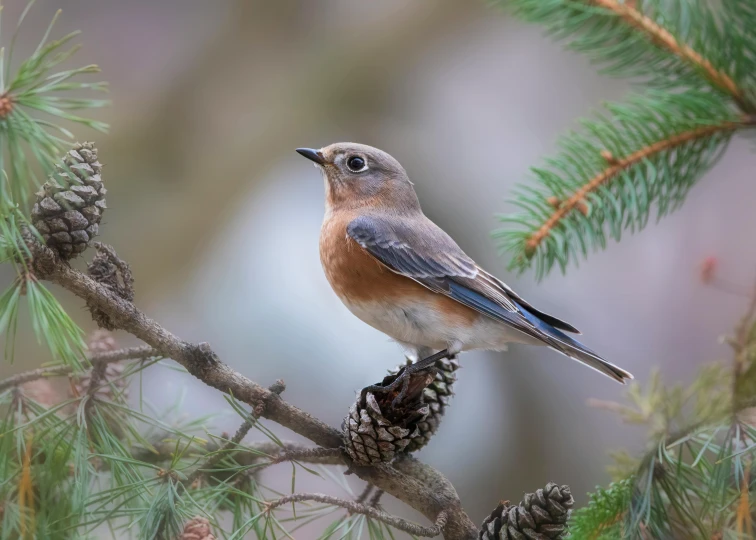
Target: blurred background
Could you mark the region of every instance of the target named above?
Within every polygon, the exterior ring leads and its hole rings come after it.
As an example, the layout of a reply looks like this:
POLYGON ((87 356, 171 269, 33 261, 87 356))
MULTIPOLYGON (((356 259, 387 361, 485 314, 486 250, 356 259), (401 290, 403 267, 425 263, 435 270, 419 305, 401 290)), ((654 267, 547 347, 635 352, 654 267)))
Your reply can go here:
MULTIPOLYGON (((210 342, 226 363, 264 385, 282 377, 287 383, 285 398, 333 425, 340 425, 357 389, 381 379, 387 369, 402 361, 400 348, 352 316, 333 294, 322 273, 317 248, 324 192, 319 172, 292 150, 300 146, 320 147, 336 141, 356 141, 383 148, 408 169, 426 213, 450 233, 473 258, 542 309, 574 323, 584 334, 584 342, 643 381, 657 365, 667 381, 689 381, 700 365, 730 355, 720 341, 745 308, 745 300, 704 287, 696 269, 705 257, 716 256, 724 276, 748 289, 756 273, 756 252, 748 241, 756 224, 753 156, 744 142, 736 139, 722 161, 694 189, 682 210, 596 255, 563 276, 556 272, 538 285, 531 276, 509 274, 490 233, 499 226, 495 214, 512 210, 505 202, 514 184, 526 180, 529 168, 555 149, 556 140, 604 101, 622 99, 632 86, 600 76, 586 61, 485 2, 450 0, 317 1, 188 0, 38 0, 27 18, 16 49, 20 56, 32 51, 56 9, 64 8, 55 33, 83 30, 77 64, 98 63, 111 87, 112 107, 96 113, 113 127, 107 136, 78 129, 77 138, 98 141, 110 206, 101 226, 102 241, 113 244, 135 271, 138 305, 184 339, 210 342)), ((643 433, 585 405, 587 398, 621 399, 621 386, 552 352, 515 346, 507 353, 474 352, 463 355, 456 396, 437 436, 418 456, 448 476, 477 524, 502 499, 517 499, 550 481, 569 484, 581 505, 594 485, 606 483, 610 449, 642 447, 643 433)), ((239 422, 219 393, 167 369, 153 368, 143 380, 145 396, 162 409, 183 398, 182 412, 188 417, 218 412, 213 432, 234 431, 239 422)), ((19 330, 15 365, 0 365, 0 375, 31 368, 50 359, 25 323, 19 330)), ((81 302, 57 290, 75 319, 87 330, 94 328, 81 302)), ((3 17, 13 25, 27 2, 9 0, 3 17)), ((265 472, 270 483, 289 482, 290 468, 265 472)), ((385 498, 389 511, 413 516, 402 504, 385 498)), ((319 479, 299 479, 302 486, 328 491, 319 479)), ((297 437, 271 424, 282 439, 297 437)))

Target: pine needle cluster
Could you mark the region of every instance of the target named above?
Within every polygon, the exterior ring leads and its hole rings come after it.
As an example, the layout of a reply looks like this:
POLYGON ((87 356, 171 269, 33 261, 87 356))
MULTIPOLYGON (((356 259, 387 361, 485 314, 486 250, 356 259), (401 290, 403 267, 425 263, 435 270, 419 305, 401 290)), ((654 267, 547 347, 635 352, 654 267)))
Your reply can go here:
POLYGON ((0 178, 0 259, 15 266, 17 278, 0 296, 0 333, 6 333, 6 356, 12 359, 19 303, 27 302, 32 325, 39 342, 47 344, 56 360, 66 362, 80 369, 84 349, 83 334, 45 286, 34 278, 27 265, 28 251, 23 237, 25 229, 36 233, 30 224, 31 197, 47 176, 53 173, 62 153, 69 148, 75 137, 69 128, 81 126, 102 132, 107 131, 107 124, 82 116, 86 111, 107 105, 107 101, 86 96, 106 91, 106 83, 89 81, 90 76, 99 72, 98 66, 90 65, 62 70, 61 65, 70 61, 80 46, 71 44, 79 33, 74 32, 57 39, 51 37, 60 12, 56 13, 35 49, 25 58, 18 60, 15 51, 16 38, 33 5, 30 1, 8 35, 6 21, 0 20, 0 39, 4 45, 0 50, 0 178))
POLYGON ((618 414, 625 423, 646 426, 648 433, 647 451, 638 457, 621 451, 613 455, 616 464, 609 469, 616 481, 606 489, 599 488, 592 496, 590 504, 574 513, 572 527, 575 538, 615 539, 620 538, 670 538, 675 539, 754 538, 754 473, 754 453, 756 449, 756 366, 756 292, 742 291, 743 296, 752 297, 747 311, 731 335, 724 340, 732 349, 732 360, 704 366, 690 386, 664 384, 657 370, 645 386, 633 383, 628 391, 626 404, 593 400, 590 405, 618 414))

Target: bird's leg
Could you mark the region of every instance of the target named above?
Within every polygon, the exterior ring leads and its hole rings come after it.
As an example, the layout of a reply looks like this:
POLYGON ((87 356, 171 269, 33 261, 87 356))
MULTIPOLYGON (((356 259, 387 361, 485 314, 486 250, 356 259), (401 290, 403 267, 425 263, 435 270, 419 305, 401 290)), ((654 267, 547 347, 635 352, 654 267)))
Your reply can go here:
POLYGON ((409 371, 409 373, 414 373, 425 369, 434 365, 437 361, 451 356, 448 349, 444 349, 440 351, 414 363, 408 366, 404 369, 409 371))
POLYGON ((394 381, 385 386, 379 384, 366 387, 361 391, 361 398, 363 398, 367 392, 379 392, 383 393, 388 392, 392 392, 401 386, 401 390, 397 396, 392 402, 392 406, 397 406, 406 395, 410 380, 410 376, 414 373, 424 370, 435 365, 438 360, 449 357, 449 352, 447 348, 440 351, 414 363, 406 366, 402 369, 394 381))

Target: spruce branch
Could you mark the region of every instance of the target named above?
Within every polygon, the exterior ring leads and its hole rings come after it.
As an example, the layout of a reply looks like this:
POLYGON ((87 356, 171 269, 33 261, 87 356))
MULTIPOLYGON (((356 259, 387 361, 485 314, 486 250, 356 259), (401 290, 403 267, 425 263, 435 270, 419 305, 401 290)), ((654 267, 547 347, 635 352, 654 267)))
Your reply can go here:
POLYGON ((646 94, 633 97, 626 104, 606 104, 609 114, 583 123, 585 133, 572 133, 560 140, 561 152, 547 160, 547 167, 533 169, 535 186, 518 186, 512 201, 519 209, 518 213, 501 217, 502 222, 511 226, 494 234, 502 240, 502 247, 513 254, 509 267, 522 271, 534 264, 537 277, 542 278, 557 263, 562 271, 593 250, 605 247, 607 235, 619 241, 624 230, 636 231, 644 228, 655 205, 659 218, 679 207, 698 178, 716 162, 734 133, 756 128, 756 115, 735 115, 729 106, 713 94, 695 90, 672 94, 650 89, 646 94))
POLYGON ((756 116, 743 118, 741 122, 725 122, 696 128, 673 135, 647 145, 627 156, 617 157, 607 152, 600 153, 607 162, 607 167, 591 178, 568 198, 563 201, 556 201, 554 212, 538 230, 527 239, 526 248, 529 253, 535 251, 544 239, 559 222, 570 212, 577 209, 584 213, 588 212, 585 206, 588 195, 596 191, 623 171, 659 153, 672 150, 684 144, 720 133, 726 133, 748 126, 756 125, 756 116))
POLYGON ((723 153, 733 134, 756 126, 756 11, 748 0, 711 5, 705 2, 687 4, 654 0, 508 0, 515 13, 525 19, 545 25, 549 33, 603 66, 602 73, 631 78, 647 87, 624 104, 608 104, 609 117, 583 123, 585 133, 571 133, 561 141, 562 151, 542 168, 534 168, 536 186, 519 186, 512 201, 522 212, 501 218, 513 228, 496 232, 504 250, 512 253, 510 267, 522 271, 534 265, 539 280, 557 264, 562 271, 592 250, 606 247, 607 235, 618 241, 624 229, 633 232, 646 226, 651 206, 657 205, 659 218, 680 206, 692 185, 723 153))
POLYGON ((401 531, 420 537, 434 537, 442 534, 448 519, 448 513, 444 510, 440 511, 434 521, 434 525, 429 527, 419 525, 386 513, 372 506, 327 495, 316 493, 296 493, 266 503, 266 511, 270 512, 280 506, 294 502, 314 501, 347 509, 351 513, 364 515, 382 522, 401 531))
POLYGON ((731 95, 744 112, 754 112, 753 104, 747 103, 744 93, 737 85, 729 75, 713 66, 711 61, 685 43, 680 42, 669 30, 653 19, 639 11, 636 3, 622 2, 615 0, 587 0, 598 6, 606 9, 616 14, 634 28, 648 35, 652 43, 663 48, 699 69, 714 86, 731 95))
MULTIPOLYGON (((695 4, 691 9, 679 9, 676 3, 653 0, 641 0, 630 2, 614 0, 508 0, 504 3, 511 6, 515 14, 529 21, 544 24, 550 35, 569 42, 568 47, 588 55, 592 61, 604 64, 602 72, 621 77, 639 77, 646 83, 660 89, 700 89, 712 87, 731 97, 746 114, 756 112, 749 93, 734 79, 733 74, 741 75, 747 58, 741 50, 750 44, 752 29, 748 28, 734 36, 727 24, 719 24, 723 12, 732 11, 738 13, 736 25, 748 26, 749 18, 741 16, 753 9, 728 6, 715 12, 704 3, 695 4)), ((749 82, 748 76, 739 76, 741 84, 749 82)), ((723 4, 740 4, 739 0, 723 4)))
POLYGON ((590 495, 590 500, 587 505, 573 512, 570 527, 571 534, 576 538, 588 540, 612 540, 625 537, 623 523, 627 515, 632 493, 633 483, 631 478, 610 484, 607 489, 597 488, 596 492, 590 495))

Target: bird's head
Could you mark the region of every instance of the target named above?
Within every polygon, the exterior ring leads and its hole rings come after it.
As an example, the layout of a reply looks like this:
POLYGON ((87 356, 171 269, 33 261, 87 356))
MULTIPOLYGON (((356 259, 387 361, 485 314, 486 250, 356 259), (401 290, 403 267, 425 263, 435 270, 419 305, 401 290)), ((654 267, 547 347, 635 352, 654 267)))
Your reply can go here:
POLYGON ((410 210, 419 209, 417 198, 406 172, 399 162, 386 152, 370 146, 354 143, 335 143, 320 149, 298 148, 297 152, 314 162, 322 172, 325 182, 327 205, 332 208, 351 208, 379 206, 389 210, 410 210))

